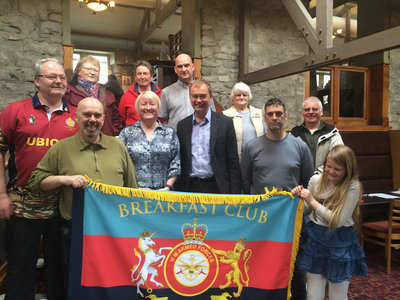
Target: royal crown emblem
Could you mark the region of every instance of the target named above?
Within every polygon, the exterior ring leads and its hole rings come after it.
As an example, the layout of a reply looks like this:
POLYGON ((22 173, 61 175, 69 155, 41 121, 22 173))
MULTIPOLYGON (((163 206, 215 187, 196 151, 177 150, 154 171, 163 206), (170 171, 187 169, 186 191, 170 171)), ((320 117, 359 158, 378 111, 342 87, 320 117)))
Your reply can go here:
POLYGON ((204 292, 213 286, 217 277, 219 268, 219 262, 215 253, 212 252, 212 248, 206 243, 205 238, 208 232, 208 227, 204 224, 198 224, 198 219, 194 216, 192 224, 186 223, 181 226, 181 231, 183 235, 183 242, 172 248, 165 261, 164 274, 167 284, 174 292, 183 296, 189 297, 198 295, 204 292))
POLYGON ((150 232, 145 230, 141 233, 140 232, 140 236, 143 237, 141 238, 148 237, 150 236, 150 232))
POLYGON ((236 244, 237 248, 241 249, 242 252, 248 244, 248 241, 247 243, 246 238, 242 239, 243 238, 239 238, 238 242, 236 244))
POLYGON ((181 230, 183 235, 184 240, 183 245, 190 244, 200 244, 202 245, 206 235, 207 235, 208 231, 208 227, 204 224, 198 224, 197 222, 197 218, 193 218, 193 224, 186 223, 183 225, 181 230))

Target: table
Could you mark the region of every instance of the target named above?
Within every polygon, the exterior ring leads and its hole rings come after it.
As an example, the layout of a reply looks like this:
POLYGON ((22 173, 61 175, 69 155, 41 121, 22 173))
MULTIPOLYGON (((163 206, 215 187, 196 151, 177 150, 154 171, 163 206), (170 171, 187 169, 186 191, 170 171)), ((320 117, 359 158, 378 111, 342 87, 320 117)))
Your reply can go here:
POLYGON ((390 199, 388 199, 372 196, 364 196, 360 205, 360 211, 362 219, 362 222, 369 222, 383 220, 387 220, 388 218, 390 206, 390 199))

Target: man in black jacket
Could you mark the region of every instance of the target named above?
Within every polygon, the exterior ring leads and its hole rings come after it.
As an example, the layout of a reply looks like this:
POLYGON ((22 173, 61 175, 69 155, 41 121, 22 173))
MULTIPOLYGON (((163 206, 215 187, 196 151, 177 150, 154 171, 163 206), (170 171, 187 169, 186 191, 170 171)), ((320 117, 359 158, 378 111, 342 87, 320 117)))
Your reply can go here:
POLYGON ((241 194, 241 178, 236 137, 232 119, 223 115, 213 112, 209 108, 209 104, 213 99, 210 86, 208 82, 199 78, 191 84, 190 91, 190 100, 195 113, 178 122, 177 131, 180 144, 181 166, 181 176, 177 183, 177 189, 181 191, 209 193, 241 194))

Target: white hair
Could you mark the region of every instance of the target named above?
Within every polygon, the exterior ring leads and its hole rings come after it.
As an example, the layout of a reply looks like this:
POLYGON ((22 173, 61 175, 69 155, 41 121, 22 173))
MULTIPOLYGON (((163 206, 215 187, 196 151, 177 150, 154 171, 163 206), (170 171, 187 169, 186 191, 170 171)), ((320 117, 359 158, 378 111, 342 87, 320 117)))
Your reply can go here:
POLYGON ((313 96, 311 97, 310 97, 306 99, 302 102, 302 108, 304 108, 306 102, 310 101, 314 101, 318 103, 319 108, 321 109, 323 108, 322 103, 319 99, 319 98, 313 96))
POLYGON ((43 59, 37 60, 34 68, 34 72, 35 76, 38 75, 42 75, 42 70, 43 64, 49 61, 56 62, 58 64, 59 64, 58 60, 57 60, 53 58, 47 58, 43 59))
POLYGON ((249 102, 252 98, 252 94, 249 86, 246 84, 242 82, 237 82, 233 87, 230 96, 230 100, 233 101, 236 95, 236 94, 239 90, 244 92, 248 94, 249 98, 249 102))

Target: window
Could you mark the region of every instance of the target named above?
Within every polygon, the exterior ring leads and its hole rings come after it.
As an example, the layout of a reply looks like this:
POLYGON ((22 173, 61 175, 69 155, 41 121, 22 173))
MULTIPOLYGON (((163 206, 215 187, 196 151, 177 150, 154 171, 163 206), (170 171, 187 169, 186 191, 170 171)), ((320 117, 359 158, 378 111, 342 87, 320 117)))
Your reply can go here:
POLYGON ((92 56, 100 61, 100 71, 99 82, 103 84, 107 83, 108 79, 108 58, 109 57, 105 56, 92 55, 92 56))
POLYGON ((344 125, 368 125, 368 95, 367 91, 368 79, 368 68, 340 66, 333 66, 312 71, 309 72, 309 96, 315 96, 319 98, 323 105, 323 120, 331 124, 344 125))
POLYGON ((76 66, 80 60, 81 56, 79 53, 73 53, 73 69, 74 71, 76 66))

